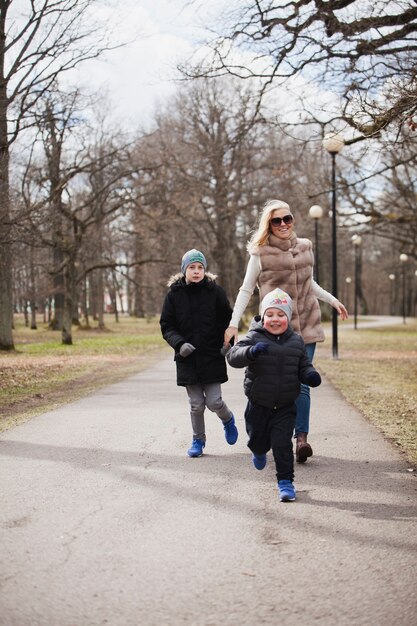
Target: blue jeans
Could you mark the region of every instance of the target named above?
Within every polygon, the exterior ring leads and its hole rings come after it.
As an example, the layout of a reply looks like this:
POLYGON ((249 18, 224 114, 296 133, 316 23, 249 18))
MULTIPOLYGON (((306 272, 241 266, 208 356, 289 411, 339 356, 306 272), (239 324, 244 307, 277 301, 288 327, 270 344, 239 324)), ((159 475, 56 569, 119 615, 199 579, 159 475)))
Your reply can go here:
MULTIPOLYGON (((295 437, 297 437, 298 433, 309 433, 310 403, 311 405, 310 396, 310 386, 301 383, 301 390, 296 402, 297 411, 295 429, 295 437)), ((316 343, 311 343, 305 345, 307 354, 312 363, 316 346, 316 343)))

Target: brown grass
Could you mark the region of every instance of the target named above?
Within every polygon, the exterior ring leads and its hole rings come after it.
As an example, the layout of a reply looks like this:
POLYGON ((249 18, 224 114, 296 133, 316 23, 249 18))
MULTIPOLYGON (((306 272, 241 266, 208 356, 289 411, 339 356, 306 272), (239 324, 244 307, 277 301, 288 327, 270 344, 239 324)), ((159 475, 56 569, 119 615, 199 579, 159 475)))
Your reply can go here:
POLYGON ((74 346, 63 346, 60 342, 60 333, 48 330, 46 325, 39 323, 37 330, 31 330, 23 326, 23 320, 17 317, 14 335, 16 352, 0 354, 0 431, 14 426, 40 413, 86 395, 101 387, 118 381, 144 369, 154 362, 162 352, 166 353, 166 345, 161 336, 157 320, 148 321, 122 317, 118 325, 108 316, 106 320, 106 330, 100 331, 96 328, 83 329, 74 327, 73 332, 74 346))
POLYGON ((323 373, 351 404, 361 411, 374 425, 404 453, 411 467, 417 468, 417 322, 411 320, 405 325, 374 329, 343 330, 341 326, 339 346, 339 360, 331 359, 330 340, 318 347, 315 362, 319 370, 323 373))

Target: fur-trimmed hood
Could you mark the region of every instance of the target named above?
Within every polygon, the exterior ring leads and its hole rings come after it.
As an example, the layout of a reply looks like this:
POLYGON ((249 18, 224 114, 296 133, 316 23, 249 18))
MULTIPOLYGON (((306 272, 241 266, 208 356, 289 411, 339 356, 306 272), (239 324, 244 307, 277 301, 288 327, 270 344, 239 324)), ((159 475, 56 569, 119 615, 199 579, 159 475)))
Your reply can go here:
MULTIPOLYGON (((171 276, 169 279, 166 286, 170 287, 176 283, 178 283, 178 286, 185 284, 185 279, 184 275, 180 272, 171 276)), ((205 272, 205 275, 203 279, 203 281, 206 277, 208 282, 214 282, 218 276, 209 272, 205 272)))

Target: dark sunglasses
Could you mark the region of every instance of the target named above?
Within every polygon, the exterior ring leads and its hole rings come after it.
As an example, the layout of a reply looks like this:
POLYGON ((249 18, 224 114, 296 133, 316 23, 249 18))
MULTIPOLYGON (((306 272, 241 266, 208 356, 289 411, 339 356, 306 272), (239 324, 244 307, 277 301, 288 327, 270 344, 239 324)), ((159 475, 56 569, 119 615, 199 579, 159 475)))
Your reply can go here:
POLYGON ((288 225, 293 223, 293 216, 289 214, 281 218, 282 217, 277 217, 271 218, 270 223, 275 226, 280 226, 282 222, 287 225, 288 225))

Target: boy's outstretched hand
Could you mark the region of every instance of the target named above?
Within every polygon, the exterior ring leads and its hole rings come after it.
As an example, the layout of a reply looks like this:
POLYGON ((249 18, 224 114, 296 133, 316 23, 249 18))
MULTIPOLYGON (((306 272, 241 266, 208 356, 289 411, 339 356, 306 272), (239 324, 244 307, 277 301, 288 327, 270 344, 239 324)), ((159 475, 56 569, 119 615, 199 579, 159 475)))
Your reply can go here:
POLYGON ((179 350, 179 354, 184 358, 188 356, 196 349, 192 344, 188 343, 184 343, 180 348, 179 350))
POLYGON ((315 371, 310 373, 309 373, 307 377, 306 376, 307 384, 311 387, 316 387, 320 385, 321 383, 321 377, 319 373, 320 372, 315 371))
POLYGON ((249 351, 250 357, 254 359, 256 358, 261 354, 265 354, 268 352, 269 348, 268 344, 265 342, 259 342, 254 345, 254 346, 250 347, 249 351))

